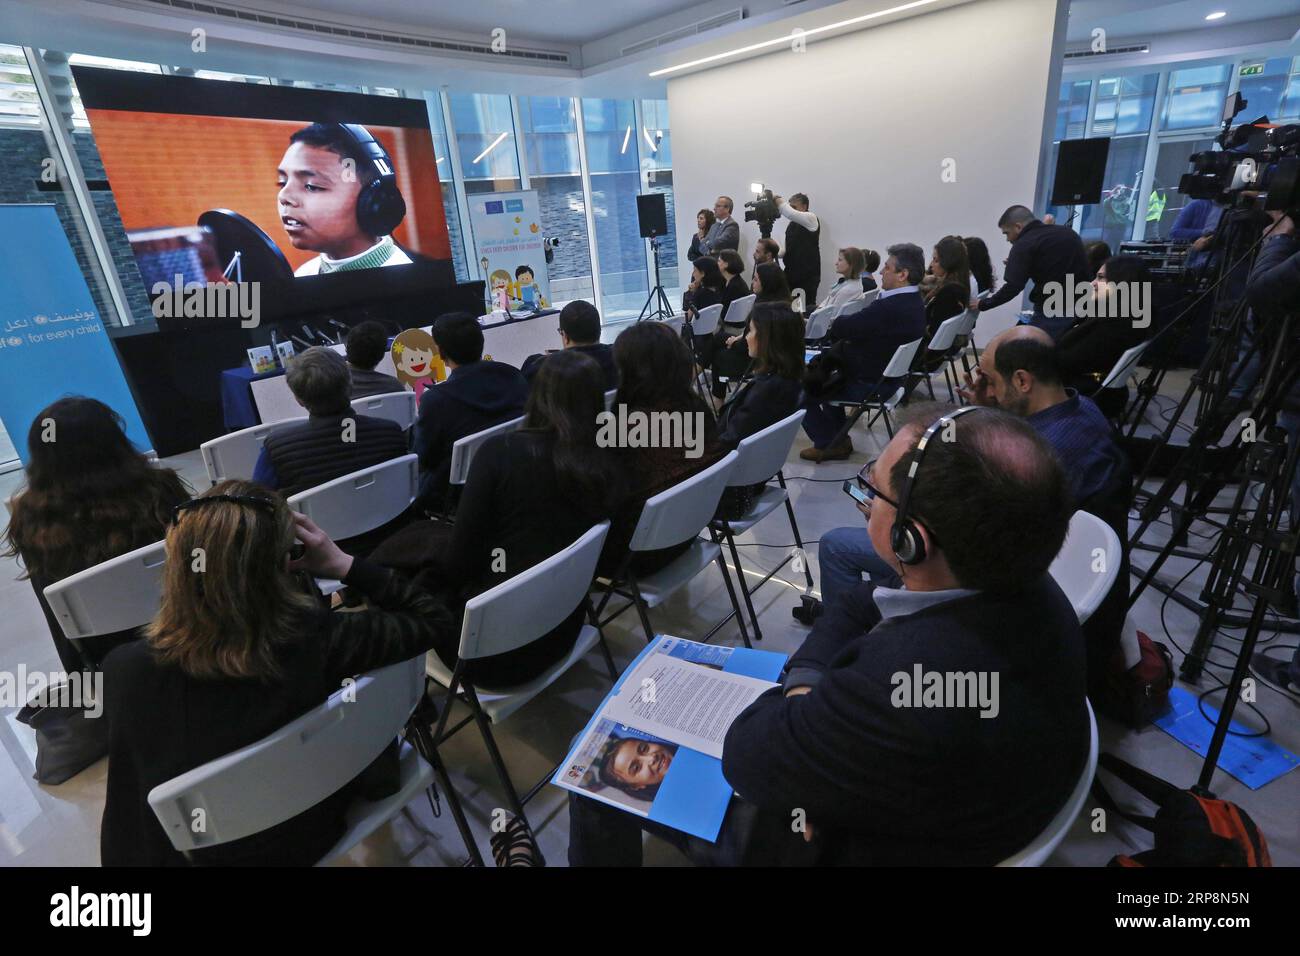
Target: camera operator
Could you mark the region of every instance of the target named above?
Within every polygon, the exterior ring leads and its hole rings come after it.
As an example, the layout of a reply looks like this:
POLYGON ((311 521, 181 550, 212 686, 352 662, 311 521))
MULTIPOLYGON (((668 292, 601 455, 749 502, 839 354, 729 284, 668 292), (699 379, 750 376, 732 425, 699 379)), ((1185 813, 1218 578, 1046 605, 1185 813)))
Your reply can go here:
MULTIPOLYGON (((1296 224, 1290 215, 1277 211, 1269 211, 1272 223, 1247 281, 1246 296, 1253 311, 1262 318, 1286 311, 1300 311, 1300 241, 1296 234, 1296 224)), ((1254 674, 1285 693, 1294 701, 1300 702, 1300 649, 1296 649, 1289 661, 1258 651, 1252 655, 1250 669, 1254 674)), ((1278 424, 1286 430, 1290 443, 1300 440, 1300 387, 1293 387, 1278 417, 1278 424)), ((1293 528, 1300 517, 1300 479, 1292 484, 1291 520, 1293 528)))
POLYGON ((804 300, 810 309, 817 301, 817 293, 820 277, 820 267, 819 238, 820 224, 817 216, 809 211, 809 200, 805 193, 795 193, 787 201, 778 195, 772 197, 781 217, 788 220, 785 235, 785 273, 791 289, 800 288, 804 290, 804 300))

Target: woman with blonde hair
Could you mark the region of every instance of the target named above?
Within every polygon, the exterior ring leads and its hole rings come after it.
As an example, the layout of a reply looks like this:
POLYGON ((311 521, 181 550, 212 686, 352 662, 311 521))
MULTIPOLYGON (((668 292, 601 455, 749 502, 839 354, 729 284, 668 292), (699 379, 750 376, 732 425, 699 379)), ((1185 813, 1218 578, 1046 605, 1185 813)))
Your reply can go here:
MULTIPOLYGON (((104 662, 106 710, 110 742, 107 796, 101 834, 101 858, 103 865, 185 865, 147 803, 148 792, 163 782, 267 736, 326 700, 347 678, 421 655, 454 625, 446 609, 420 587, 396 573, 342 552, 308 517, 290 512, 282 496, 252 482, 231 480, 173 508, 160 612, 145 629, 145 639, 114 650, 104 662), (332 614, 308 588, 303 574, 340 580, 368 597, 371 607, 356 612, 332 614)), ((344 833, 346 808, 366 781, 364 774, 312 808, 262 833, 192 853, 196 864, 310 865, 319 860, 344 833)))
POLYGON ((851 246, 842 248, 838 252, 835 267, 838 278, 836 283, 821 302, 816 305, 818 309, 845 305, 864 296, 861 278, 865 268, 865 255, 861 249, 851 246))

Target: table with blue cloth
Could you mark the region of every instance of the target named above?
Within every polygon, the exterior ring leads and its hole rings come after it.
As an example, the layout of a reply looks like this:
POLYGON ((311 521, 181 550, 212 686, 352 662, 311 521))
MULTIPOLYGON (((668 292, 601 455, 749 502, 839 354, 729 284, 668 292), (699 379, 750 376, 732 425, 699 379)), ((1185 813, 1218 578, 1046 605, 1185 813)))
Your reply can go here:
POLYGON ((224 423, 227 431, 234 431, 260 424, 260 417, 254 404, 250 385, 253 381, 284 375, 284 371, 280 369, 257 374, 248 366, 225 370, 221 374, 221 394, 224 423))

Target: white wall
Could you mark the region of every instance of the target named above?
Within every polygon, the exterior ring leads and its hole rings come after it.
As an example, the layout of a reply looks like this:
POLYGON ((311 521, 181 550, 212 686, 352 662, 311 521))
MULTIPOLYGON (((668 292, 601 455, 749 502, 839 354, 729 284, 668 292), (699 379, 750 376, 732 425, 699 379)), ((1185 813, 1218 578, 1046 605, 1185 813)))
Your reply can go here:
MULTIPOLYGON (((821 295, 831 286, 836 249, 849 244, 883 251, 887 245, 905 241, 923 246, 928 262, 933 244, 945 234, 978 235, 988 244, 998 278, 1009 247, 995 225, 1000 214, 1011 203, 1033 204, 1049 85, 1061 67, 1052 68, 1053 43, 1060 44, 1055 0, 981 0, 822 41, 810 40, 804 53, 785 50, 670 80, 668 90, 672 135, 677 237, 683 251, 695 226, 695 214, 722 193, 734 197, 742 227, 741 252, 747 259, 759 234, 756 223, 744 223, 740 204, 750 198, 749 183, 762 180, 783 195, 805 191, 821 221, 821 295), (943 163, 955 160, 955 182, 942 182, 943 163)), ((1011 324, 1019 304, 1010 303, 981 320, 979 340, 1011 324)), ((683 281, 689 282, 690 263, 680 256, 683 281)), ((779 220, 772 235, 781 242, 785 220, 779 220)))

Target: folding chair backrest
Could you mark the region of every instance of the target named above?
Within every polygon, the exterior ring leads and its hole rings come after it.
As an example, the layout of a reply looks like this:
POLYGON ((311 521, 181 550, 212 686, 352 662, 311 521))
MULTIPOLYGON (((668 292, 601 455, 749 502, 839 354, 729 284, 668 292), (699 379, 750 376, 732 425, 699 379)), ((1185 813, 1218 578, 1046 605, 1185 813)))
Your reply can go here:
POLYGON ((251 479, 266 437, 284 422, 252 426, 202 443, 200 449, 203 462, 212 485, 228 479, 251 479))
POLYGON ((646 551, 674 546, 697 535, 711 520, 738 459, 738 452, 732 451, 713 465, 687 478, 649 499, 643 509, 629 546, 631 551, 646 551))
POLYGON ((592 527, 573 543, 556 554, 467 601, 463 620, 459 657, 468 660, 509 652, 542 637, 562 622, 586 599, 610 524, 607 520, 592 527))
POLYGON ((745 486, 765 482, 783 468, 806 411, 801 409, 786 418, 742 440, 737 447, 738 461, 728 480, 728 486, 745 486))
POLYGON ((1066 540, 1050 567, 1049 572, 1069 599, 1081 624, 1085 622, 1103 601, 1117 577, 1122 559, 1121 545, 1115 532, 1104 521, 1088 512, 1076 511, 1071 518, 1066 540), (1098 570, 1099 556, 1105 562, 1098 570))
POLYGON ((959 337, 964 336, 969 336, 973 331, 979 316, 979 310, 968 309, 960 316, 965 320, 958 327, 956 335, 959 337))
POLYGON ((418 456, 411 454, 356 471, 290 497, 287 503, 291 509, 307 516, 332 538, 336 540, 353 537, 378 528, 400 515, 414 500, 418 491, 418 456))
POLYGON ((364 674, 309 712, 254 743, 195 768, 152 788, 147 800, 175 849, 184 852, 230 842, 271 828, 307 810, 339 790, 375 760, 403 728, 424 690, 425 655, 364 674), (196 827, 197 811, 202 811, 203 827, 196 827))
MULTIPOLYGON (((814 341, 823 338, 828 334, 831 324, 844 311, 844 306, 826 306, 816 310, 808 317, 805 333, 805 339, 814 341)), ((856 306, 860 300, 854 300, 851 304, 856 306)))
POLYGON ((723 311, 723 305, 719 303, 699 310, 692 326, 692 333, 697 336, 711 334, 716 331, 723 311))
POLYGON ((680 334, 685 320, 685 314, 680 312, 671 316, 661 319, 662 322, 672 328, 674 332, 680 334))
POLYGON ((965 312, 946 320, 941 323, 927 347, 930 352, 946 352, 952 347, 961 326, 967 321, 965 312))
POLYGON ((451 459, 449 484, 462 486, 467 480, 472 459, 482 444, 495 435, 504 434, 519 428, 524 420, 524 415, 519 417, 467 436, 456 441, 453 446, 451 459))
POLYGON ((900 378, 908 374, 914 357, 921 345, 923 339, 918 339, 899 346, 881 375, 883 379, 900 378))
POLYGON ((162 576, 166 559, 165 542, 159 541, 111 559, 69 576, 45 588, 43 593, 66 637, 75 640, 113 633, 145 625, 157 614, 161 602, 162 576))
POLYGON ((1101 384, 1100 389, 1125 387, 1135 372, 1140 358, 1150 344, 1150 339, 1125 351, 1101 384))
POLYGON ((374 395, 352 400, 351 405, 357 414, 395 421, 404 430, 409 429, 416 419, 417 411, 417 403, 414 391, 403 391, 374 395))
POLYGON ((750 313, 756 301, 756 294, 751 294, 734 300, 726 310, 725 322, 730 325, 735 325, 747 322, 750 313))
POLYGON ((876 288, 866 292, 858 299, 853 300, 852 304, 856 307, 862 307, 864 308, 874 302, 879 295, 880 289, 876 288))

